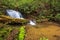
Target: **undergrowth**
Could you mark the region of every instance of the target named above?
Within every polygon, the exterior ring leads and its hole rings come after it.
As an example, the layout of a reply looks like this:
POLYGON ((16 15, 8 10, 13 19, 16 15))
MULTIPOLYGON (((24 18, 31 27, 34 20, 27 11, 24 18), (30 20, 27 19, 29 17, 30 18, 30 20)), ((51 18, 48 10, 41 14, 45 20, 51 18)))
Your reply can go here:
POLYGON ((19 34, 19 38, 17 39, 22 40, 24 40, 25 34, 25 26, 21 26, 20 30, 19 28, 20 33, 19 34))

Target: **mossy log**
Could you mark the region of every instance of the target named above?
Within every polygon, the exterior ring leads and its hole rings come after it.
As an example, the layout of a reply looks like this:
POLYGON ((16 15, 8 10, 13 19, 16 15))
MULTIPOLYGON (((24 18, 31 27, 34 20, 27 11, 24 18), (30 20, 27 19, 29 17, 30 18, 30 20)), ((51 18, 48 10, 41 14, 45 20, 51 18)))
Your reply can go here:
POLYGON ((10 23, 14 23, 19 24, 17 23, 24 24, 25 24, 29 21, 26 19, 24 19, 12 18, 8 16, 2 15, 0 15, 0 23, 8 23, 6 24, 10 23))

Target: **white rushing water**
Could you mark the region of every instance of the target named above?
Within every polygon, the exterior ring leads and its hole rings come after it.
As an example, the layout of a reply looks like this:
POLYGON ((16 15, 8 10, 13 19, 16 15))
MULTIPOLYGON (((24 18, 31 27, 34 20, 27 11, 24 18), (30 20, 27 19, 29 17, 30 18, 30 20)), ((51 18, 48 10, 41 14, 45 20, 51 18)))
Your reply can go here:
POLYGON ((21 13, 17 11, 13 10, 6 10, 9 16, 13 18, 17 18, 24 19, 21 13))
MULTIPOLYGON (((22 14, 20 12, 13 10, 8 9, 6 10, 8 15, 13 18, 15 18, 24 19, 22 14)), ((30 20, 29 23, 31 25, 36 25, 36 23, 34 21, 30 20)))
POLYGON ((31 20, 29 22, 30 25, 36 25, 36 22, 35 22, 31 20))

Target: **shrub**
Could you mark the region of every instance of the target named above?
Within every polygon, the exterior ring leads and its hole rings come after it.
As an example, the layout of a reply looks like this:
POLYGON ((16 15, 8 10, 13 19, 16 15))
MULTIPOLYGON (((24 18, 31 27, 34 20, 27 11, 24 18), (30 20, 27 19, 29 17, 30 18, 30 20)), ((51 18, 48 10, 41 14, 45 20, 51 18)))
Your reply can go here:
POLYGON ((55 16, 55 21, 56 21, 60 22, 60 13, 55 16))

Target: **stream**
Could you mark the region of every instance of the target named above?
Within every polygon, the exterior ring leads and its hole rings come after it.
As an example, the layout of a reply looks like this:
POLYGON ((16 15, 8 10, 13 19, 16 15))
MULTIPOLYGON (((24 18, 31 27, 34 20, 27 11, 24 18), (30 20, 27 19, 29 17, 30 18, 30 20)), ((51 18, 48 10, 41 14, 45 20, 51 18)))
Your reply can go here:
MULTIPOLYGON (((24 18, 23 17, 22 13, 18 12, 20 11, 17 11, 9 9, 6 10, 8 16, 12 17, 13 18, 26 19, 24 18)), ((29 23, 28 24, 32 25, 36 25, 36 21, 34 20, 29 20, 29 23)))

